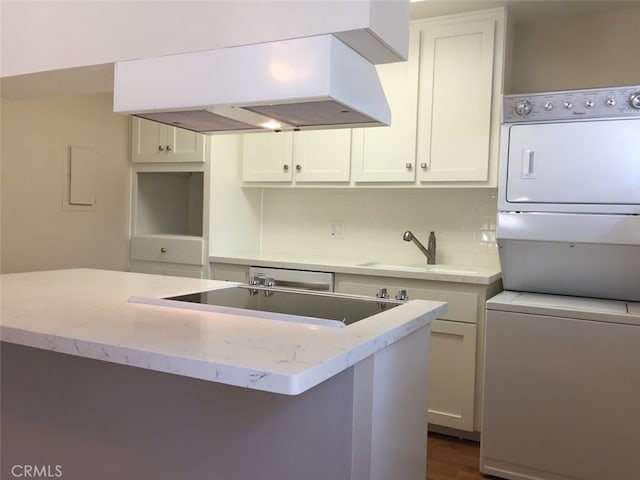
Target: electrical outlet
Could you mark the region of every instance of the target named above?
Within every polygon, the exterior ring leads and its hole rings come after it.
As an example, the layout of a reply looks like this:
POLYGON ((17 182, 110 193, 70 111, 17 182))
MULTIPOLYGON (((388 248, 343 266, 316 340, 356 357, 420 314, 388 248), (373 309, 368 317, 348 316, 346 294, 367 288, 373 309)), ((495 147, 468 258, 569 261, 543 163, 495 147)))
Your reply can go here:
POLYGON ((345 234, 345 226, 344 222, 330 222, 329 227, 329 238, 334 239, 343 239, 345 234))

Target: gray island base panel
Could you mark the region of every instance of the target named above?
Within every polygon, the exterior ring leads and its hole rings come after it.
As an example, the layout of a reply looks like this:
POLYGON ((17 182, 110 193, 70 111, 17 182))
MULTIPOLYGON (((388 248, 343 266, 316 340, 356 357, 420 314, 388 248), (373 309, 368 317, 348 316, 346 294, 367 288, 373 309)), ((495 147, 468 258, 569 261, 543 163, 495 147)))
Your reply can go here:
POLYGON ((328 380, 296 396, 259 391, 2 342, 2 383, 1 402, 2 478, 11 478, 11 468, 15 465, 49 465, 62 471, 62 478, 102 480, 124 479, 185 480, 271 480, 424 479, 426 475, 426 421, 429 326, 425 326, 328 380))

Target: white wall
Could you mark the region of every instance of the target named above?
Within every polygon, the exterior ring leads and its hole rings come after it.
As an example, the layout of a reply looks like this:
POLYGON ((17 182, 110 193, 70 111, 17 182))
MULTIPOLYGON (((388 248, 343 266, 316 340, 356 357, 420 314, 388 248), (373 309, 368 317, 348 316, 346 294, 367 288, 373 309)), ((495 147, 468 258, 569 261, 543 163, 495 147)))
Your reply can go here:
POLYGON ((403 231, 411 230, 426 247, 429 231, 436 231, 438 263, 498 266, 495 232, 497 202, 495 189, 264 189, 262 251, 269 252, 308 255, 318 254, 367 260, 416 264, 425 263, 426 259, 414 245, 402 240, 403 231), (332 220, 345 223, 345 239, 329 239, 329 224, 332 220))
POLYGON ((241 252, 257 252, 260 247, 261 215, 261 204, 262 198, 260 189, 240 189, 241 182, 240 135, 215 135, 210 138, 209 145, 211 150, 210 161, 210 196, 209 255, 224 255, 241 252))
POLYGON ((27 101, 2 100, 0 205, 1 245, 0 269, 3 273, 75 267, 89 267, 124 270, 128 267, 129 196, 130 188, 128 161, 129 137, 129 122, 128 117, 112 113, 112 96, 108 94, 27 101), (63 207, 68 157, 64 147, 69 144, 95 146, 99 155, 96 193, 97 203, 94 209, 76 210, 63 207))

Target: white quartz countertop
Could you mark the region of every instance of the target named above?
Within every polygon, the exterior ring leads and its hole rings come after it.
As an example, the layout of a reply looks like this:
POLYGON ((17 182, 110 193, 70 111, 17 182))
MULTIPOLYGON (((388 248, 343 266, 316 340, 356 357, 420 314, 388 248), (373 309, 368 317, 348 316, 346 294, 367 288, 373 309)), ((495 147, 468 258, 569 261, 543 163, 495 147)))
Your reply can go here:
POLYGON ((220 263, 279 268, 332 272, 336 273, 394 277, 436 281, 481 284, 488 285, 502 278, 500 268, 492 267, 438 264, 434 265, 420 264, 405 265, 368 259, 353 259, 324 256, 294 256, 287 254, 246 252, 238 254, 210 256, 209 261, 213 263, 220 263))
POLYGON ((159 298, 230 286, 228 282, 87 269, 66 270, 0 275, 1 314, 0 337, 2 341, 94 359, 259 390, 292 395, 301 393, 348 368, 405 336, 425 326, 446 312, 446 303, 414 300, 343 328, 333 328, 246 316, 132 303, 127 300, 133 296, 159 298))

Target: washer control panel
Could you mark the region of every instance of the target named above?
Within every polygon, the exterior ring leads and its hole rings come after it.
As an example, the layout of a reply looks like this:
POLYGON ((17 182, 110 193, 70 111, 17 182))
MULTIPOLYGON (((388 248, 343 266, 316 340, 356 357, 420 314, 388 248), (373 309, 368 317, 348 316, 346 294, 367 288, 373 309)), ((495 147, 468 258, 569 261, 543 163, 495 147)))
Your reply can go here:
POLYGON ((640 118, 640 85, 636 86, 600 88, 557 92, 550 92, 521 95, 505 95, 503 99, 503 123, 554 120, 564 120, 584 118, 602 118, 618 116, 636 116, 640 118))

